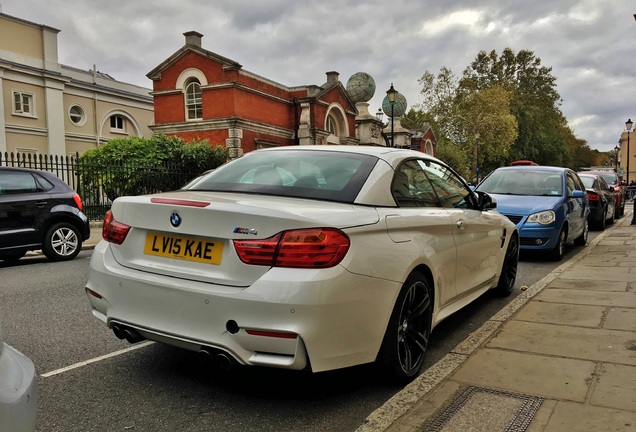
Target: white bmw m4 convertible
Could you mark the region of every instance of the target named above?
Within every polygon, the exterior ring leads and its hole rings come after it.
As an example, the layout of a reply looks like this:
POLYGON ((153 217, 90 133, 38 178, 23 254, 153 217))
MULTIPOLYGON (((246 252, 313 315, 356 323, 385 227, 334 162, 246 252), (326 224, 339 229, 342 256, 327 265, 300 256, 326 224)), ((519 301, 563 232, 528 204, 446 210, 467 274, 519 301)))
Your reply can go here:
POLYGON ((193 350, 227 365, 252 365, 318 372, 375 362, 386 376, 404 384, 419 374, 434 326, 489 290, 506 297, 515 285, 519 252, 519 236, 515 225, 496 211, 496 202, 488 194, 473 192, 454 171, 438 159, 416 151, 386 147, 342 146, 292 146, 253 151, 210 172, 181 190, 151 195, 116 198, 104 221, 103 238, 92 254, 86 291, 93 315, 104 322, 118 337, 133 343, 146 339, 193 350))

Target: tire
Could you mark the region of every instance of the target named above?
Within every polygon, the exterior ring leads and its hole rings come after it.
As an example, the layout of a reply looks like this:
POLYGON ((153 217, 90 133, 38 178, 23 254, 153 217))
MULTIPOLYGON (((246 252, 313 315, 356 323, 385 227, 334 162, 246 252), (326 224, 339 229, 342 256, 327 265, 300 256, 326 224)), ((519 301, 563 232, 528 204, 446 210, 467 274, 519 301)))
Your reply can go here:
POLYGON ((608 210, 609 209, 605 208, 602 216, 600 220, 598 221, 597 225, 597 229, 601 231, 604 231, 606 227, 606 223, 608 210))
POLYGON ((77 228, 72 224, 65 222, 60 222, 51 226, 46 232, 43 242, 42 249, 47 258, 52 261, 67 261, 73 259, 80 253, 82 242, 81 236, 77 228))
POLYGON ((559 234, 557 244, 550 253, 550 256, 553 261, 561 261, 563 258, 565 252, 565 248, 567 236, 566 228, 562 228, 559 234))
POLYGON ((579 237, 578 237, 574 240, 574 244, 578 246, 585 246, 587 243, 589 231, 589 224, 587 220, 586 219, 583 231, 579 237))
POLYGON ((616 207, 614 207, 614 211, 612 215, 609 219, 607 219, 606 223, 610 225, 613 225, 615 221, 616 217, 616 207))
POLYGON ((433 305, 432 291, 426 278, 420 272, 413 272, 404 284, 399 295, 390 318, 380 350, 377 362, 390 381, 401 385, 409 382, 416 378, 422 367, 430 339, 433 305))
POLYGON ((495 295, 502 297, 507 297, 512 293, 516 279, 519 256, 519 240, 517 236, 513 235, 510 240, 506 252, 498 284, 494 291, 495 295))

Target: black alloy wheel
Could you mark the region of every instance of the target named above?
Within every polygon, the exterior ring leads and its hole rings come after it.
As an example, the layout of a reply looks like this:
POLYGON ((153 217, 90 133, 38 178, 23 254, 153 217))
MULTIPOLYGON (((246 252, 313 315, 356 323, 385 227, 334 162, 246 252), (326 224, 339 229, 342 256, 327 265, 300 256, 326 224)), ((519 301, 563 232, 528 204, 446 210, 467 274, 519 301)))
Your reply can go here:
POLYGON ((433 308, 433 301, 428 281, 421 273, 414 272, 407 280, 403 286, 391 316, 378 358, 378 362, 388 373, 391 380, 400 384, 405 384, 413 380, 421 370, 429 343, 433 308))
POLYGON ((501 297, 507 297, 512 293, 516 279, 519 256, 519 240, 516 235, 512 235, 509 242, 503 264, 502 269, 497 287, 494 290, 495 294, 501 297))

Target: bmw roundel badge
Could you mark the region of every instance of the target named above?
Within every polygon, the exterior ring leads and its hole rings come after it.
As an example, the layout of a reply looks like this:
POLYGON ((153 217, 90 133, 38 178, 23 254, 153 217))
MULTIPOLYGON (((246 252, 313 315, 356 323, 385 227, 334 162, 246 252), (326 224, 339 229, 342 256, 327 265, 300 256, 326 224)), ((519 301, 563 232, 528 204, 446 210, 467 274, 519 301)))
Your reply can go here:
POLYGON ((176 228, 177 227, 180 225, 182 220, 180 215, 176 212, 173 212, 170 217, 170 222, 172 226, 176 228))

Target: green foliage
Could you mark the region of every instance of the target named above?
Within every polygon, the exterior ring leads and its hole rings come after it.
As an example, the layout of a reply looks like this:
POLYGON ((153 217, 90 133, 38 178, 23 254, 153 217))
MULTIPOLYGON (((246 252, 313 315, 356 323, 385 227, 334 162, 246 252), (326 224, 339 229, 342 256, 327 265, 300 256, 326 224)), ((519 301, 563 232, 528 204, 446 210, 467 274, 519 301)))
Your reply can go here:
POLYGON ((120 196, 138 195, 177 189, 190 179, 209 169, 215 168, 226 162, 228 155, 227 149, 222 146, 211 147, 207 141, 194 141, 186 144, 181 138, 159 134, 148 139, 137 137, 114 139, 103 145, 85 152, 80 158, 79 164, 82 180, 82 196, 89 202, 99 196, 100 189, 111 201, 120 196))
MULTIPOLYGON (((541 65, 541 59, 528 50, 514 51, 507 47, 502 53, 481 51, 463 73, 461 79, 457 79, 449 68, 443 67, 437 77, 426 70, 419 82, 422 86, 421 95, 423 100, 420 109, 428 114, 435 128, 439 142, 450 141, 463 148, 472 173, 478 163, 482 174, 517 159, 530 159, 542 165, 554 165, 575 168, 594 158, 594 154, 585 141, 576 139, 560 109, 561 98, 556 89, 556 78, 552 74, 552 68, 541 65)), ((438 152, 445 152, 444 145, 438 144, 438 152)))

